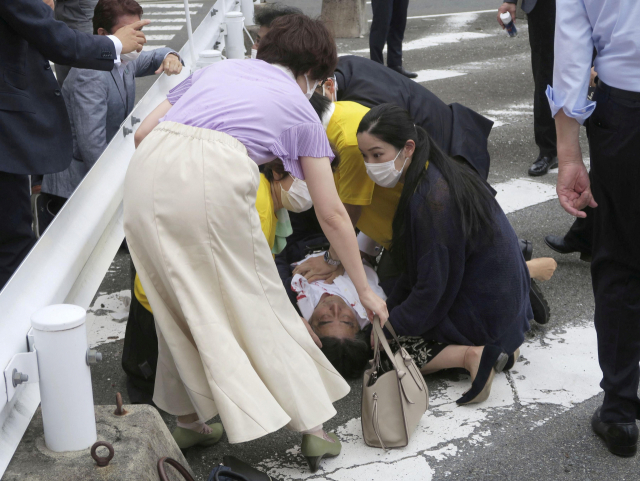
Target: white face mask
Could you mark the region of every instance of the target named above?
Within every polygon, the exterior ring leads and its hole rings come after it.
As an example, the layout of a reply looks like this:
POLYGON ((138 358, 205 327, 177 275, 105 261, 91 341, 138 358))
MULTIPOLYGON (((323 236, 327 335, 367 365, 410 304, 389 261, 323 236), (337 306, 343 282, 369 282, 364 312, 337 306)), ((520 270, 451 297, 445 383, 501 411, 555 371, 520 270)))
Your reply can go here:
POLYGON ((309 210, 313 205, 306 182, 303 181, 297 178, 294 178, 293 183, 288 191, 281 187, 281 200, 283 207, 289 211, 297 213, 309 210))
POLYGON ((307 74, 304 75, 306 82, 307 86, 307 90, 305 94, 306 98, 310 100, 316 88, 319 83, 320 82, 316 80, 313 85, 314 86, 310 88, 310 83, 307 74))
POLYGON ((257 51, 258 53, 257 49, 253 49, 252 47, 251 52, 251 59, 256 59, 257 57, 257 51))
POLYGON ((366 170, 369 177, 379 186, 387 188, 392 188, 396 186, 401 176, 408 157, 405 160, 399 172, 395 167, 395 162, 404 149, 401 149, 393 160, 387 162, 377 163, 365 163, 366 170))
POLYGON ((134 50, 132 52, 120 55, 121 62, 123 65, 133 61, 137 59, 139 56, 141 52, 138 52, 134 50))

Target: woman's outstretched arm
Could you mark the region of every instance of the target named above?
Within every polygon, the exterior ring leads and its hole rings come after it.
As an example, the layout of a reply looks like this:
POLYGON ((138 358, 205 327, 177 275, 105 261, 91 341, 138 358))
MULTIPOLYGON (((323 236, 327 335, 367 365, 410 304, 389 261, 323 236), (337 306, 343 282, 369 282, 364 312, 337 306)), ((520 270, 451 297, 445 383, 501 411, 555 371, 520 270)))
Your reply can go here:
POLYGON ((355 286, 363 306, 379 315, 383 325, 388 318, 386 303, 372 291, 368 283, 361 259, 353 225, 345 208, 340 200, 336 190, 330 163, 328 158, 300 157, 301 164, 318 219, 322 228, 332 247, 337 253, 344 267, 355 286))
POLYGON ((165 100, 144 119, 134 135, 134 139, 135 147, 137 148, 147 135, 157 126, 160 119, 165 116, 172 106, 172 104, 167 100, 165 100))

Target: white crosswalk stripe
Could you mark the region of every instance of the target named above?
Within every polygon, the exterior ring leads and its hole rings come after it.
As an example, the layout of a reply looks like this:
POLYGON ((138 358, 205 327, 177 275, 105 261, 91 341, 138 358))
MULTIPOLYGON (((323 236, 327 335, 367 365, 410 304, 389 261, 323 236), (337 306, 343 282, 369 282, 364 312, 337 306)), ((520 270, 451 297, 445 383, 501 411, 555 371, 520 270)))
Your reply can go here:
MULTIPOLYGON (((167 43, 175 38, 175 34, 181 31, 186 23, 184 8, 184 4, 176 2, 168 3, 151 3, 141 2, 144 12, 143 18, 151 19, 151 23, 143 29, 146 35, 148 44, 144 46, 145 51, 153 50, 157 48, 165 47, 167 43)), ((189 3, 189 11, 191 16, 196 15, 203 6, 203 3, 189 3)))

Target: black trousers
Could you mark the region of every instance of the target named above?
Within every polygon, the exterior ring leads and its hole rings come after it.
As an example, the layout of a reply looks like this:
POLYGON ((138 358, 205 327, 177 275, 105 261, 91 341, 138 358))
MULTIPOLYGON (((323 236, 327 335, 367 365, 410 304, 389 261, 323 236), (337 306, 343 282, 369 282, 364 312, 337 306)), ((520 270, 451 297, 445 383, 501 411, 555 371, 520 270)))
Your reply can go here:
POLYGON ((126 327, 122 358, 122 366, 127 376, 127 390, 131 404, 152 404, 158 355, 158 341, 153 314, 144 307, 137 299, 134 294, 133 285, 136 273, 133 263, 131 261, 131 301, 129 315, 126 327))
POLYGON ((534 96, 534 128, 535 140, 541 155, 546 156, 557 156, 555 121, 551 115, 550 107, 545 93, 547 86, 553 84, 554 43, 556 4, 555 0, 538 0, 535 7, 528 15, 529 37, 531 52, 532 71, 535 85, 534 96))
POLYGON ((590 254, 592 251, 593 237, 594 209, 588 207, 584 210, 587 214, 587 218, 576 218, 570 229, 565 236, 565 241, 571 245, 576 247, 581 253, 590 254))
POLYGON ((369 42, 370 46, 370 59, 379 63, 384 64, 383 50, 385 45, 387 45, 387 65, 390 67, 398 67, 402 66, 402 45, 407 19, 407 13, 409 0, 372 0, 373 17, 370 32, 369 42))
POLYGON ((594 227, 591 271, 595 303, 595 326, 597 331, 599 360, 603 375, 601 386, 605 393, 601 416, 603 422, 630 422, 640 417, 640 400, 637 395, 640 378, 640 251, 638 244, 640 233, 640 201, 638 194, 640 177, 640 100, 628 100, 610 95, 609 90, 598 87, 595 100, 598 104, 587 125, 591 158, 592 191, 598 207, 594 209, 594 227))
POLYGON ((36 239, 32 229, 32 217, 30 200, 31 194, 30 184, 28 175, 15 174, 0 172, 0 290, 1 290, 35 243, 36 239))

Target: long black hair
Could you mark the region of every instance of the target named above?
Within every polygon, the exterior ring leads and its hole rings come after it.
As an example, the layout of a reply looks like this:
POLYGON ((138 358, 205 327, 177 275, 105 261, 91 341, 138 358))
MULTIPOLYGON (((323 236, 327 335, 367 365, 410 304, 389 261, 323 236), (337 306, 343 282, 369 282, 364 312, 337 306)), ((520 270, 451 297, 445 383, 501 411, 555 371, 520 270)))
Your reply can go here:
POLYGON ((381 104, 371 109, 361 120, 357 132, 361 133, 366 132, 400 150, 405 147, 407 140, 413 140, 416 146, 411 162, 406 172, 404 185, 392 225, 393 232, 391 255, 400 267, 406 263, 406 238, 405 219, 410 201, 426 172, 425 168, 427 161, 436 166, 445 180, 454 203, 460 213, 463 233, 467 239, 487 230, 490 235, 493 227, 493 217, 492 212, 495 201, 488 188, 477 174, 470 167, 451 158, 440 149, 426 131, 419 126, 415 126, 408 112, 400 107, 390 104, 381 104))

